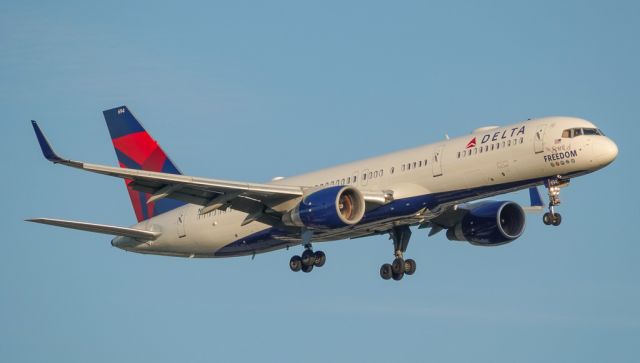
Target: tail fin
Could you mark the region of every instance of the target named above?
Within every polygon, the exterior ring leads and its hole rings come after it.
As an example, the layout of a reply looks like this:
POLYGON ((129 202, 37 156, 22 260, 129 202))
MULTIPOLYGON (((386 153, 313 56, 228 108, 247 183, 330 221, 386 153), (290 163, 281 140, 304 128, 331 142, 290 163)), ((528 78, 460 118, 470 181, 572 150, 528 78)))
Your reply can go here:
MULTIPOLYGON (((120 106, 103 112, 119 162, 120 167, 134 169, 177 174, 181 173, 153 138, 147 132, 126 106, 120 106)), ((184 205, 184 202, 165 198, 149 203, 148 202, 152 194, 136 191, 129 184, 133 181, 125 180, 127 187, 138 222, 142 221, 184 205)))

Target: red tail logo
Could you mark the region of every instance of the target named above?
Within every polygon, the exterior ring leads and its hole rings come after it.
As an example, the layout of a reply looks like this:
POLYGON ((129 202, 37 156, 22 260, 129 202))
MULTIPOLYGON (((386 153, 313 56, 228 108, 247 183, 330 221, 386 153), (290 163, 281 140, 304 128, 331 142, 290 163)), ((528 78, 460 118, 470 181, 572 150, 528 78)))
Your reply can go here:
POLYGON ((476 146, 476 137, 474 137, 466 146, 467 150, 469 148, 472 148, 476 146))

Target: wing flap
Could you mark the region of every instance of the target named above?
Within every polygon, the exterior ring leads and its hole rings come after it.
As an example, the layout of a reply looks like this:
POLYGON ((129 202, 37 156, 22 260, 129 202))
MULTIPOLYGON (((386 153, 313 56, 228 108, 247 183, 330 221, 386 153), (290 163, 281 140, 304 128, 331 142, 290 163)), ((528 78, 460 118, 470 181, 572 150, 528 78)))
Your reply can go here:
POLYGON ((25 221, 67 228, 104 234, 127 237, 144 240, 155 240, 162 234, 158 232, 147 231, 133 228, 121 227, 117 226, 91 223, 85 222, 65 220, 45 218, 36 218, 32 219, 28 219, 25 221))

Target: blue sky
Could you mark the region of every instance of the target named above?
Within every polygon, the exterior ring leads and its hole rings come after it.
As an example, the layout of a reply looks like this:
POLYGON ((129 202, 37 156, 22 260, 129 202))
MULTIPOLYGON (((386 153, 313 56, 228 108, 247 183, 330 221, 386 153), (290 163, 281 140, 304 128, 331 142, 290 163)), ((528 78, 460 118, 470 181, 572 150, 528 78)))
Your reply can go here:
MULTIPOLYGON (((637 152, 640 47, 640 5, 633 1, 337 2, 66 2, 8 1, 0 12, 0 96, 4 199, 1 226, 4 233, 0 266, 0 360, 9 362, 258 361, 290 360, 387 362, 391 360, 474 362, 605 361, 636 362, 640 332, 640 250, 634 230, 637 212, 637 152), (39 215, 121 225, 133 224, 135 218, 122 181, 51 165, 42 159, 28 120, 37 119, 62 155, 91 162, 117 165, 101 110, 127 104, 186 174, 239 180, 262 181, 443 139, 443 134, 460 135, 487 124, 507 124, 535 116, 570 115, 591 119, 619 144, 618 160, 603 171, 575 180, 562 194, 563 225, 557 229, 543 226, 538 215, 530 215, 526 234, 516 242, 497 248, 480 248, 448 241, 441 235, 427 239, 425 231, 415 231, 407 254, 418 261, 417 274, 397 284, 378 278, 379 264, 391 260, 391 244, 384 236, 321 245, 328 256, 326 267, 310 274, 290 273, 287 263, 294 251, 279 251, 251 258, 190 260, 131 254, 111 247, 107 236, 29 224, 21 220, 39 215)), ((526 202, 525 194, 505 197, 526 202)))

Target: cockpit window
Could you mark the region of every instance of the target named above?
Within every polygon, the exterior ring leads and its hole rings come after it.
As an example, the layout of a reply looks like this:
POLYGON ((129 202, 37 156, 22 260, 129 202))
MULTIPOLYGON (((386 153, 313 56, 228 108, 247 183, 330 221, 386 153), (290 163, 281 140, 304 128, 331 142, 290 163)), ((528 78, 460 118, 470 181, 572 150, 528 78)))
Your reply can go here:
POLYGON ((589 135, 604 136, 604 135, 599 129, 593 128, 573 128, 571 129, 565 129, 562 134, 562 138, 572 138, 583 135, 589 135))

